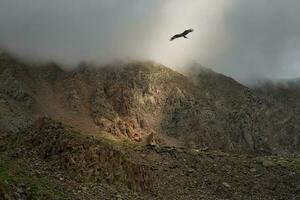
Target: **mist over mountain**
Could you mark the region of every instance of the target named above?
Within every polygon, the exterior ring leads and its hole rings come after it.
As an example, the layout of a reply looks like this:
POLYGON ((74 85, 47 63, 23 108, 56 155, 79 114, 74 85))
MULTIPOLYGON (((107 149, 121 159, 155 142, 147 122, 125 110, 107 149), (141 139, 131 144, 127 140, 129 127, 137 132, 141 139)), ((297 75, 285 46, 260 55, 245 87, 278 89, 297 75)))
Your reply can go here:
MULTIPOLYGON (((138 142, 144 141, 153 133, 163 143, 169 143, 169 139, 163 139, 167 136, 178 144, 201 148, 206 147, 238 152, 252 152, 275 153, 281 154, 299 152, 300 148, 298 120, 299 104, 291 104, 287 101, 251 89, 230 78, 198 65, 194 65, 194 72, 190 75, 185 76, 160 64, 149 62, 135 62, 99 67, 84 65, 77 69, 66 71, 54 63, 38 67, 33 67, 7 54, 2 54, 0 62, 1 66, 1 91, 3 102, 2 106, 3 112, 0 119, 0 126, 3 130, 18 132, 29 126, 39 117, 48 116, 87 133, 119 139, 127 139, 138 142)), ((299 91, 291 92, 289 96, 298 95, 299 91)), ((260 87, 271 92, 271 88, 260 87)))
POLYGON ((300 72, 299 63, 300 41, 299 0, 228 0, 224 1, 216 0, 127 0, 55 0, 49 1, 27 0, 0 0, 0 200, 64 200, 68 199, 89 200, 163 200, 167 199, 198 200, 244 199, 249 200, 300 199, 300 72), (169 39, 176 34, 176 40, 169 39))
POLYGON ((246 0, 212 1, 202 0, 196 1, 190 0, 186 1, 174 0, 161 1, 131 0, 125 2, 120 0, 106 1, 89 0, 84 2, 77 0, 58 0, 43 2, 36 0, 1 0, 0 5, 0 47, 36 60, 56 60, 73 66, 83 60, 109 64, 113 60, 152 60, 166 65, 178 70, 195 61, 238 80, 249 83, 254 80, 267 78, 271 79, 296 77, 300 76, 299 65, 300 40, 298 36, 300 32, 299 11, 300 4, 297 0, 279 1, 255 0, 250 2, 246 0), (181 40, 174 42, 169 42, 169 38, 174 34, 193 27, 195 31, 188 40, 181 40))

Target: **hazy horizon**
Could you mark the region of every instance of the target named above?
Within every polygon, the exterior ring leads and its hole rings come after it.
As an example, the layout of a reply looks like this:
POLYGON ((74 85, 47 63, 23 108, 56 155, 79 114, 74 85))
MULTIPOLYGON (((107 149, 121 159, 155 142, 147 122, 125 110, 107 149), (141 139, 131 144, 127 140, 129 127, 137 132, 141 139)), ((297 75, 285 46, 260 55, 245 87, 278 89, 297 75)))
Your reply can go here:
POLYGON ((278 0, 230 0, 226 1, 210 0, 168 0, 164 1, 130 0, 126 1, 116 0, 107 1, 103 0, 89 0, 85 1, 73 0, 54 0, 50 1, 26 0, 1 0, 0 5, 0 47, 24 57, 42 61, 51 59, 70 65, 74 65, 81 61, 89 61, 103 64, 118 60, 152 60, 163 64, 176 70, 183 70, 191 63, 195 62, 243 82, 249 82, 260 78, 275 79, 300 77, 300 27, 299 14, 300 2, 293 0, 282 1, 278 0), (188 39, 180 39, 170 42, 169 38, 173 35, 191 27, 196 31, 188 35, 188 39))

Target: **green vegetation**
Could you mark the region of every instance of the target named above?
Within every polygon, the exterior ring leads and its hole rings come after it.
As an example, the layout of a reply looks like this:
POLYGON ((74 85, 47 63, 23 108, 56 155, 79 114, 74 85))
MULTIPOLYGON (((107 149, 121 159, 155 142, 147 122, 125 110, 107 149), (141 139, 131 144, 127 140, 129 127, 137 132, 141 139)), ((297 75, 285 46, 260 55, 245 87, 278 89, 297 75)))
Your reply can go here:
POLYGON ((26 188, 26 193, 31 196, 35 199, 65 199, 65 200, 69 199, 64 192, 59 190, 59 188, 55 188, 54 184, 46 178, 39 176, 31 176, 21 165, 22 161, 17 159, 13 160, 9 160, 5 157, 1 155, 0 164, 0 186, 4 191, 4 192, 9 194, 16 189, 12 187, 25 186, 26 188))
POLYGON ((264 161, 270 161, 275 164, 275 165, 280 166, 287 168, 289 168, 300 169, 300 157, 298 156, 290 156, 286 157, 282 156, 265 156, 263 157, 257 157, 256 160, 261 163, 264 161))

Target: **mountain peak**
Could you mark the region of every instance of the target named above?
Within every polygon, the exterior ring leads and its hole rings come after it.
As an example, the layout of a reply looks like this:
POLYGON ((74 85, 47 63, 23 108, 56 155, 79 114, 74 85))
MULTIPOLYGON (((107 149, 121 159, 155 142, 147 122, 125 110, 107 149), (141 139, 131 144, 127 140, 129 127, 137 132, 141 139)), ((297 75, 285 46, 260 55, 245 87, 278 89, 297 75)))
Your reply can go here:
MULTIPOLYGON (((124 64, 98 67, 86 64, 75 70, 64 70, 58 65, 53 63, 37 67, 10 60, 14 64, 23 67, 10 73, 2 72, 1 76, 0 93, 7 104, 0 104, 6 112, 0 121, 2 129, 17 131, 25 127, 40 116, 48 116, 71 126, 81 131, 105 137, 113 137, 118 140, 128 139, 132 141, 142 143, 151 135, 155 135, 159 144, 168 144, 170 140, 165 138, 172 137, 176 144, 234 151, 281 153, 299 151, 299 144, 290 145, 281 142, 283 137, 287 141, 292 141, 298 130, 288 134, 290 122, 274 125, 276 113, 281 113, 282 121, 289 117, 291 121, 299 119, 294 117, 294 109, 286 109, 275 99, 244 86, 231 78, 202 67, 194 68, 194 73, 186 76, 155 62, 133 62, 124 64), (17 128, 11 129, 13 118, 17 119, 17 128)), ((1 68, 5 67, 7 60, 0 62, 1 68)))

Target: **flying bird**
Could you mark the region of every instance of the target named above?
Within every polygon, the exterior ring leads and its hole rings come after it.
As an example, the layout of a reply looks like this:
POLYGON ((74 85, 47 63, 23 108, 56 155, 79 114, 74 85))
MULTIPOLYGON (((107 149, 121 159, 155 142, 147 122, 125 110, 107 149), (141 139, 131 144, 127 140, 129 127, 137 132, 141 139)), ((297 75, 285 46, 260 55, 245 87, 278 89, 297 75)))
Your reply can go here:
POLYGON ((178 38, 182 37, 187 38, 186 36, 190 33, 194 31, 193 29, 190 29, 186 30, 183 32, 179 34, 174 35, 170 40, 171 41, 178 38))

